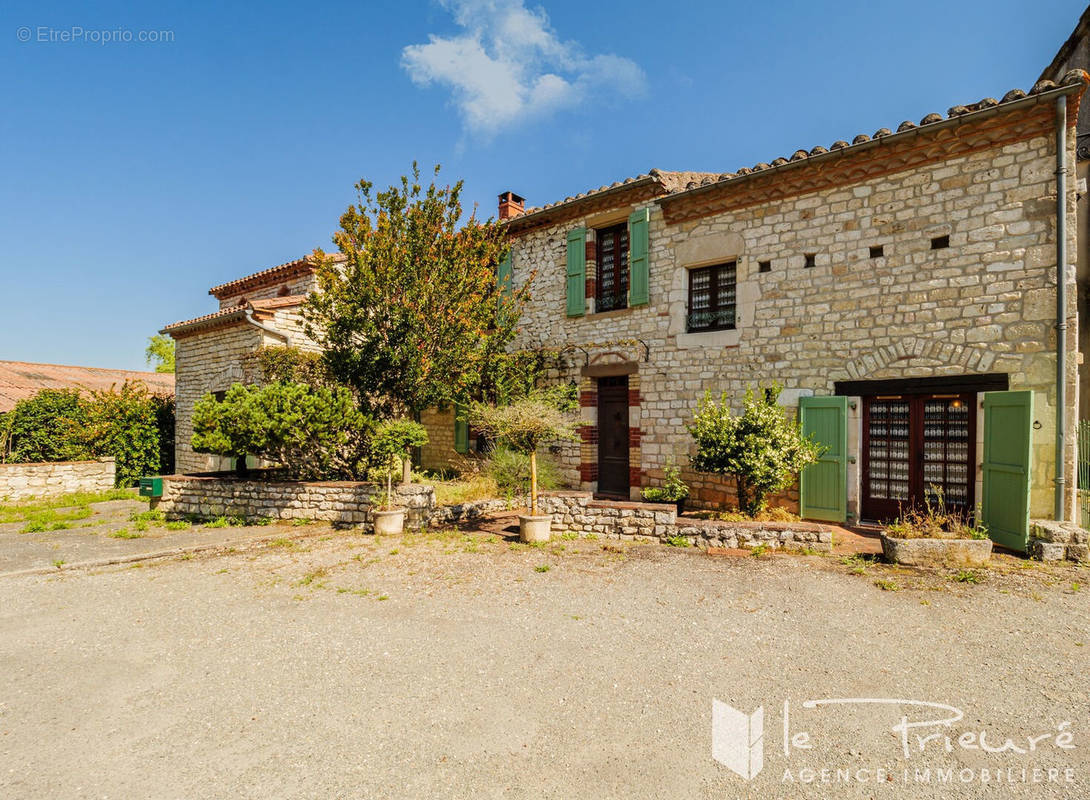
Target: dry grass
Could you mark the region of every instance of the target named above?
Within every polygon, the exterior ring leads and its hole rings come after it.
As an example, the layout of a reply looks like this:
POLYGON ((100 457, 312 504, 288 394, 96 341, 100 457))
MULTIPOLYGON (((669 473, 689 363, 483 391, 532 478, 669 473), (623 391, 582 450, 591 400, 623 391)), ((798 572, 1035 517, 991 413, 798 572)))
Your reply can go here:
POLYGON ((434 482, 436 505, 458 505, 469 502, 500 498, 504 494, 491 476, 479 474, 464 479, 438 482, 434 482))
POLYGON ((762 510, 756 514, 752 515, 747 514, 737 509, 726 511, 695 511, 692 516, 703 519, 710 519, 729 522, 746 522, 750 521, 765 522, 796 522, 801 520, 799 516, 781 507, 771 507, 762 510))

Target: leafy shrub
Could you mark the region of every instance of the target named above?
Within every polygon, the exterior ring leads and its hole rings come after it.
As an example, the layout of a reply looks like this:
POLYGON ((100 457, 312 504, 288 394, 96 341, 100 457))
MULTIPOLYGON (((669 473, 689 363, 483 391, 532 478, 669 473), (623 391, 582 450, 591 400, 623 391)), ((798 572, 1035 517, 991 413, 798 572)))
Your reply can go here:
MULTIPOLYGON (((500 489, 508 489, 523 493, 529 491, 530 477, 530 460, 528 454, 520 453, 505 447, 495 447, 484 462, 484 470, 500 489)), ((555 461, 545 453, 537 455, 537 475, 539 488, 546 490, 559 488, 562 484, 560 471, 555 461)))
POLYGON ((363 470, 373 422, 357 410, 351 391, 342 387, 327 388, 300 383, 281 382, 260 386, 232 385, 221 402, 208 393, 194 407, 192 445, 195 451, 229 456, 237 459, 239 474, 245 474, 246 455, 258 456, 280 464, 291 477, 298 479, 318 479, 336 477, 353 477, 363 470))
POLYGON ((91 392, 84 397, 76 390, 42 390, 32 397, 19 402, 13 410, 0 418, 0 461, 15 462, 88 460, 93 458, 110 457, 116 459, 116 486, 131 486, 143 475, 173 472, 174 399, 152 394, 142 382, 126 382, 118 389, 91 392))
POLYGON ((650 502, 676 503, 687 498, 690 492, 689 487, 682 481, 679 468, 675 465, 669 464, 664 469, 665 478, 662 487, 650 487, 643 489, 642 494, 643 498, 650 502))
POLYGON ((0 461, 16 463, 84 460, 92 457, 80 435, 80 430, 85 421, 86 407, 77 389, 43 389, 32 397, 19 401, 13 409, 0 418, 0 461))
POLYGON ((691 462, 697 471, 734 476, 739 508, 750 515, 764 508, 766 495, 788 488, 800 470, 817 459, 822 451, 821 446, 803 436, 799 424, 788 419, 784 409, 776 403, 781 390, 778 385, 761 390, 748 389, 745 394, 742 413, 737 416, 731 412, 726 393, 717 404, 709 394, 705 396, 689 429, 698 446, 698 451, 691 462))
POLYGON ((97 457, 110 456, 116 459, 116 483, 120 486, 132 486, 143 475, 165 473, 164 450, 172 450, 173 438, 173 400, 161 398, 150 393, 144 384, 137 382, 126 382, 120 390, 94 391, 85 403, 85 421, 80 436, 89 451, 97 457), (170 426, 170 437, 166 443, 163 429, 170 426))

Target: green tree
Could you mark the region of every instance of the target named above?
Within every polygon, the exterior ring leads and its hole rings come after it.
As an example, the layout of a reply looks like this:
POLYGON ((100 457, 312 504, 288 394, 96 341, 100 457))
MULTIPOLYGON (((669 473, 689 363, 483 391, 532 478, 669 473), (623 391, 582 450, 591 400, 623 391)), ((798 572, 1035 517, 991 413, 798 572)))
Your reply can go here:
POLYGON ((573 402, 569 386, 561 386, 548 389, 537 389, 506 405, 494 405, 477 402, 471 405, 469 412, 469 422, 487 436, 514 451, 528 455, 530 460, 530 515, 537 515, 537 450, 549 441, 577 439, 578 420, 571 413, 573 402))
POLYGON ((31 397, 19 401, 14 408, 0 418, 0 461, 17 463, 83 460, 93 457, 79 433, 86 420, 85 406, 77 389, 43 389, 31 397))
POLYGON ((693 468, 702 472, 732 476, 735 480, 739 509, 745 513, 754 514, 764 508, 767 495, 788 488, 802 468, 816 460, 821 452, 821 446, 802 436, 800 424, 787 418, 785 411, 777 402, 782 387, 774 386, 765 389, 748 389, 745 394, 742 413, 738 415, 732 413, 726 392, 718 403, 707 393, 701 403, 689 430, 697 444, 697 452, 692 461, 693 468))
POLYGON ((420 171, 414 161, 411 175, 402 177, 400 184, 374 194, 368 180, 357 183, 358 201, 343 214, 334 240, 347 262, 336 264, 316 253, 323 262, 318 278, 320 290, 309 297, 304 310, 309 335, 321 344, 331 373, 341 382, 355 389, 363 408, 379 418, 394 415, 415 416, 427 408, 475 395, 490 363, 509 344, 528 291, 528 283, 506 292, 497 282, 497 266, 509 250, 505 230, 493 220, 478 221, 474 214, 462 222, 461 180, 452 186, 422 185, 420 171))
POLYGON ((349 459, 354 458, 353 443, 357 438, 366 436, 373 423, 357 409, 352 393, 343 387, 329 388, 289 382, 279 382, 260 386, 232 385, 221 402, 208 393, 194 407, 192 445, 195 451, 234 457, 239 474, 246 474, 246 455, 254 455, 279 464, 295 479, 314 479, 336 477, 351 468, 346 461, 345 450, 350 451, 349 459))
POLYGON ((87 450, 96 457, 113 457, 116 462, 116 485, 121 486, 132 486, 144 475, 164 473, 162 441, 165 427, 173 425, 173 401, 153 395, 142 382, 125 382, 121 388, 92 392, 84 402, 84 422, 80 429, 80 436, 87 450))
POLYGON ((424 446, 428 441, 427 432, 423 425, 411 420, 398 419, 387 421, 379 425, 373 440, 373 450, 375 457, 385 476, 387 486, 385 506, 387 510, 392 509, 392 485, 393 475, 403 462, 409 458, 413 448, 424 446))
POLYGON ((156 334, 148 338, 148 344, 145 351, 146 363, 150 365, 155 362, 155 372, 162 373, 175 373, 175 343, 173 339, 163 334, 156 334))

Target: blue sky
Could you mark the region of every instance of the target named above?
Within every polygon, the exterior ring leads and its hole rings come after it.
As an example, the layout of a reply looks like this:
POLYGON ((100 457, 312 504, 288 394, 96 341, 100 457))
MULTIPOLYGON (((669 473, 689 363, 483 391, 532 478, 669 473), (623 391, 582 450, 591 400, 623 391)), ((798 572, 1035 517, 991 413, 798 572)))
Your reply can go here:
POLYGON ((361 176, 385 186, 418 160, 466 180, 466 197, 492 215, 498 193, 510 188, 537 205, 653 168, 727 171, 911 119, 1018 87, 1028 89, 1074 26, 1085 5, 1071 0, 919 0, 915 2, 593 2, 494 0, 405 0, 400 3, 7 2, 0 9, 0 156, 4 177, 0 185, 0 358, 140 369, 146 337, 167 323, 213 310, 208 287, 330 245, 330 237, 361 176), (172 42, 53 41, 76 26, 85 30, 170 31, 172 42))

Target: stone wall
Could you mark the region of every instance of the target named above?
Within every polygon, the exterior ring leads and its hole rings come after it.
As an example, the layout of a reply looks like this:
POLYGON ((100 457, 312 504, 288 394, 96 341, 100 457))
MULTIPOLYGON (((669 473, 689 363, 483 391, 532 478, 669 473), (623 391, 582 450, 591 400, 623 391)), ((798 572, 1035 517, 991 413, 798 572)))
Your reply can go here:
POLYGON ((1044 561, 1068 560, 1084 562, 1090 561, 1090 533, 1074 522, 1057 522, 1049 520, 1031 520, 1028 546, 1029 555, 1044 561))
MULTIPOLYGON (((514 281, 521 284, 534 271, 533 301, 524 316, 516 346, 570 348, 557 378, 593 388, 595 368, 626 365, 639 380, 638 401, 630 405, 632 489, 658 481, 667 462, 687 464, 694 447, 685 427, 704 392, 727 392, 739 402, 746 387, 775 380, 786 386, 780 402, 794 410, 800 396, 833 394, 835 381, 1007 373, 1011 389, 1032 389, 1036 396, 1031 503, 1034 516, 1049 515, 1053 502, 1055 419, 1055 353, 1054 138, 1041 135, 896 172, 845 178, 843 185, 669 225, 658 202, 639 203, 650 210, 650 302, 648 306, 593 314, 571 318, 565 315, 566 234, 625 218, 630 208, 539 227, 519 236, 513 246, 514 281), (688 269, 737 260, 738 329, 705 333, 685 332, 688 269), (932 238, 949 236, 949 247, 932 250, 932 238), (870 246, 882 246, 882 256, 870 257, 870 246)), ((1077 326, 1073 269, 1063 275, 1069 286, 1068 475, 1074 474, 1077 326)), ((562 449, 566 472, 580 474, 580 488, 593 491, 596 453, 588 434, 582 447, 562 449)), ((730 500, 730 484, 690 473, 683 476, 697 487, 694 499, 730 500)), ((1069 181, 1070 259, 1075 255, 1075 181, 1069 181)), ((583 410, 586 425, 593 427, 595 411, 590 403, 583 410)))
POLYGON ((831 551, 832 535, 830 529, 822 525, 803 522, 733 522, 679 518, 673 505, 649 503, 595 500, 591 492, 548 492, 541 495, 539 502, 541 513, 552 514, 552 531, 557 534, 570 533, 628 540, 665 541, 682 537, 690 546, 705 547, 751 548, 763 545, 770 548, 807 549, 826 552, 831 551))
POLYGON ((114 458, 105 458, 92 461, 52 462, 0 464, 0 500, 16 501, 34 497, 45 497, 77 492, 101 492, 114 488, 116 467, 114 458))
POLYGON ((427 430, 429 442, 421 448, 421 465, 426 469, 448 469, 458 455, 454 446, 454 411, 451 405, 443 409, 431 408, 421 413, 420 421, 427 430))
POLYGON ((231 326, 202 331, 176 337, 176 398, 175 469, 181 473, 225 470, 229 468, 229 459, 216 456, 195 453, 191 448, 193 407, 205 393, 227 390, 234 382, 247 382, 248 378, 244 373, 245 356, 262 346, 267 337, 269 345, 277 343, 255 327, 242 323, 231 326))
MULTIPOLYGON (((163 478, 163 496, 152 504, 173 520, 193 516, 204 518, 232 516, 251 521, 262 519, 281 520, 307 519, 328 521, 336 524, 370 527, 372 507, 383 502, 384 488, 374 484, 342 481, 319 482, 271 481, 240 480, 225 476, 200 476, 174 475, 163 478)), ((408 509, 406 527, 419 528, 429 523, 434 506, 434 489, 429 485, 396 486, 395 503, 408 509)))

